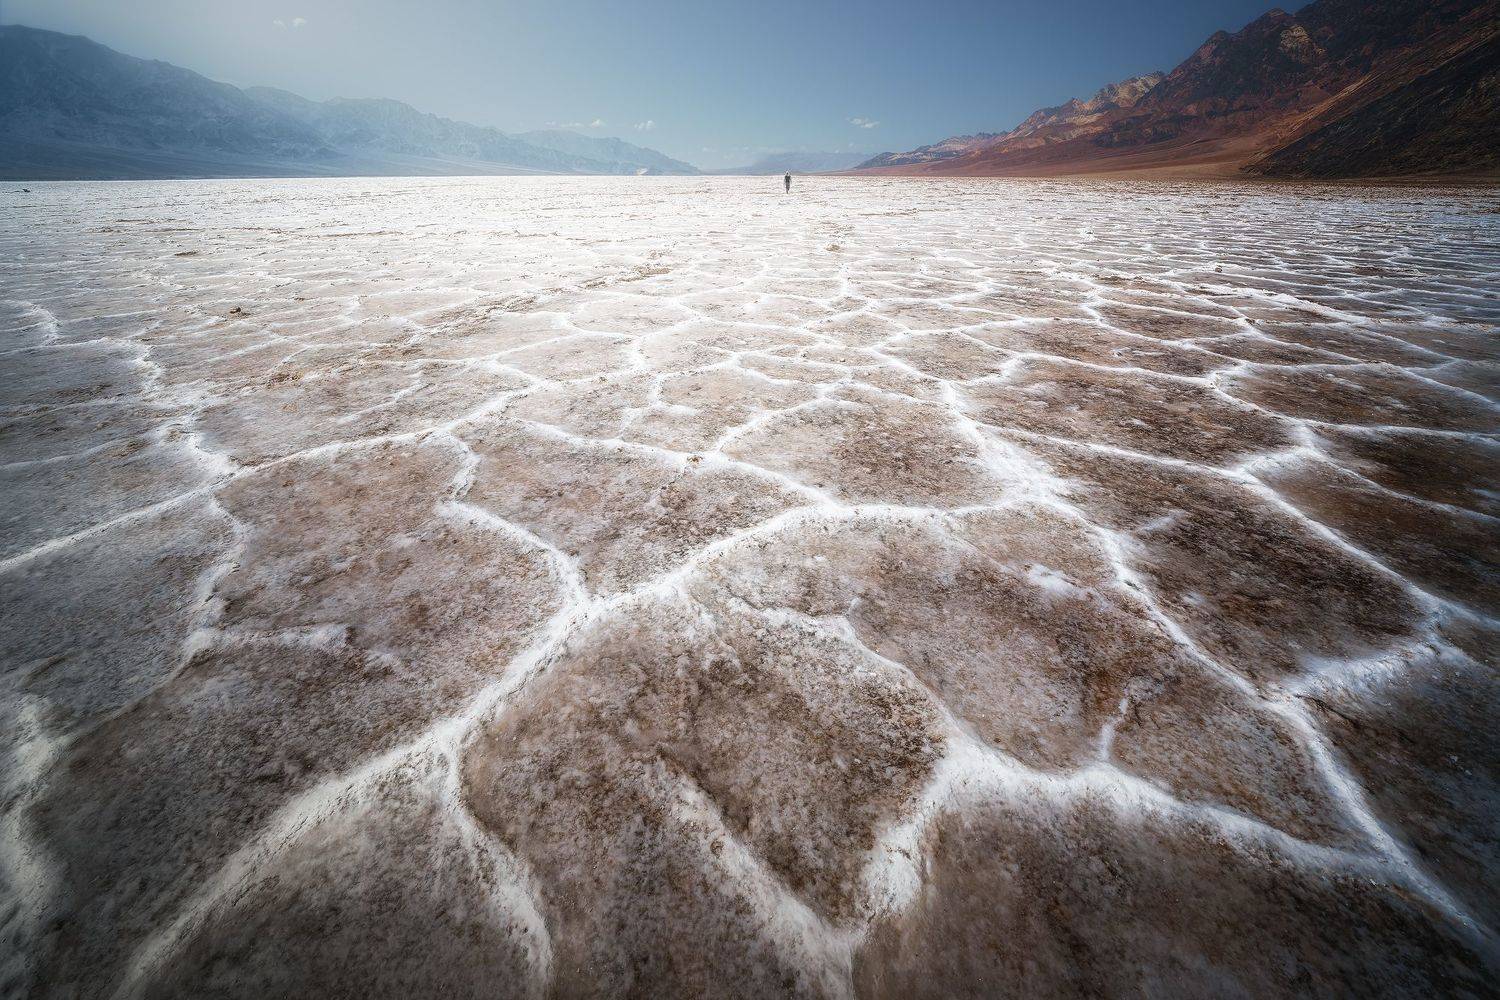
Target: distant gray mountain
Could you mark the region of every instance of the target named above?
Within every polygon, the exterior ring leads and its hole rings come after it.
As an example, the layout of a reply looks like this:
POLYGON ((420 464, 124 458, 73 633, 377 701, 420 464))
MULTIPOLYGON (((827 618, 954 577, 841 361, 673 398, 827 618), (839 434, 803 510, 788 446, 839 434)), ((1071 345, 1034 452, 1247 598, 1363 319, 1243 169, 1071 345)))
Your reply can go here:
POLYGON ((975 133, 975 134, 955 136, 905 152, 884 152, 859 164, 860 168, 867 168, 927 162, 958 157, 974 149, 1004 138, 1007 133, 975 133))
POLYGON ((549 139, 544 143, 424 113, 395 100, 337 99, 318 103, 271 87, 241 90, 164 62, 131 58, 85 38, 18 26, 0 26, 0 177, 18 179, 145 177, 525 173, 621 174, 698 172, 690 165, 616 139, 597 139, 565 133, 530 133, 549 139))
POLYGON ((790 151, 764 156, 751 164, 741 167, 715 169, 704 172, 722 175, 769 175, 787 172, 802 173, 813 173, 837 171, 851 169, 869 158, 870 153, 849 153, 806 151, 790 151))
POLYGON ((606 162, 632 165, 652 174, 697 174, 700 170, 685 162, 674 159, 653 149, 636 145, 614 137, 592 137, 565 130, 537 130, 517 134, 517 138, 536 146, 580 157, 606 162))
POLYGON ((155 153, 174 151, 189 155, 263 157, 280 160, 320 161, 335 155, 317 132, 257 103, 235 87, 210 80, 167 63, 130 58, 84 38, 14 26, 0 26, 0 135, 6 140, 0 156, 8 160, 13 142, 78 144, 116 150, 155 153))
POLYGON ((613 138, 593 138, 566 131, 538 131, 514 135, 421 112, 404 103, 387 99, 333 99, 318 103, 286 91, 262 86, 245 89, 246 96, 315 130, 332 148, 365 154, 384 153, 522 165, 534 169, 566 173, 636 174, 697 174, 696 168, 655 151, 613 138))

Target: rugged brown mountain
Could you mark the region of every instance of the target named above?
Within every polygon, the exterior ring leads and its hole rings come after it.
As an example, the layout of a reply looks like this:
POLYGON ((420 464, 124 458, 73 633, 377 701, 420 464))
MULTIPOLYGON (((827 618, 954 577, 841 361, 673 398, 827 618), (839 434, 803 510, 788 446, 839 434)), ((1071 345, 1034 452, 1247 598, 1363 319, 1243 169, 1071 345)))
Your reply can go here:
POLYGON ((1489 23, 1459 34, 1450 44, 1426 46, 1381 76, 1350 87, 1300 125, 1292 139, 1265 153, 1247 166, 1250 172, 1289 177, 1389 176, 1428 173, 1494 172, 1500 169, 1500 18, 1490 17, 1489 23))
POLYGON ((1095 133, 1122 118, 1164 79, 1164 73, 1154 72, 1107 85, 1087 101, 1071 100, 1061 106, 1038 110, 1002 139, 1016 148, 1033 147, 1095 133))
POLYGON ((925 145, 909 151, 897 153, 890 152, 882 153, 860 164, 859 168, 899 166, 955 158, 1004 138, 1010 133, 977 133, 979 134, 954 136, 933 144, 925 145))
POLYGON ((884 153, 862 164, 861 168, 898 166, 954 159, 976 152, 1001 147, 1008 149, 1034 148, 1097 132, 1108 122, 1121 117, 1165 77, 1163 73, 1154 72, 1107 85, 1086 102, 1075 98, 1061 105, 1039 109, 1014 129, 1001 133, 983 133, 954 137, 904 153, 884 153))
POLYGON ((1280 176, 1351 176, 1494 170, 1497 165, 1497 26, 1500 22, 1500 0, 1319 0, 1293 14, 1275 8, 1236 33, 1218 32, 1146 92, 1103 111, 1088 111, 1085 101, 1039 111, 1015 130, 941 160, 913 162, 891 154, 885 171, 1000 175, 1143 171, 1235 172, 1244 169, 1280 176), (1069 109, 1066 124, 1053 113, 1069 109))

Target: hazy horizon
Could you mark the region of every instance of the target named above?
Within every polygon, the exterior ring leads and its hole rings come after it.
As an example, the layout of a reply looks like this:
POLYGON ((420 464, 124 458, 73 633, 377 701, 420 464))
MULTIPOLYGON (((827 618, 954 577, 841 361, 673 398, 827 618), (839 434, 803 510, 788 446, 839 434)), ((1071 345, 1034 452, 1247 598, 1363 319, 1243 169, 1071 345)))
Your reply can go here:
POLYGON ((952 135, 1009 128, 1035 109, 1091 93, 1103 84, 1154 70, 1168 70, 1217 29, 1235 30, 1271 6, 1268 0, 1215 0, 1185 10, 1161 0, 1115 3, 1073 0, 1046 5, 947 3, 920 12, 884 1, 853 16, 835 4, 733 6, 654 2, 625 12, 595 1, 493 11, 472 0, 438 0, 415 15, 389 0, 357 6, 345 0, 302 0, 209 9, 181 0, 143 0, 128 10, 97 0, 15 0, 0 7, 0 22, 81 34, 129 55, 164 60, 237 86, 275 86, 314 99, 387 96, 435 114, 515 132, 556 127, 636 142, 708 170, 745 165, 764 155, 786 151, 867 152, 908 149, 952 135))

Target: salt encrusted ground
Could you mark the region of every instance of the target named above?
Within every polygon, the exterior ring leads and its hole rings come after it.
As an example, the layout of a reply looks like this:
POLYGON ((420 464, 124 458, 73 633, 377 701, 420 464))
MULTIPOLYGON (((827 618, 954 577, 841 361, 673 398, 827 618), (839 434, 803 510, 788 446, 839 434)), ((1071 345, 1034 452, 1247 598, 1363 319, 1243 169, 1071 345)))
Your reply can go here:
POLYGON ((1495 991, 1500 900, 1497 518, 1500 514, 1500 222, 1494 194, 1447 190, 807 178, 786 198, 773 179, 491 179, 48 185, 0 190, 0 600, 1 970, 5 995, 46 997, 1481 996, 1495 991))

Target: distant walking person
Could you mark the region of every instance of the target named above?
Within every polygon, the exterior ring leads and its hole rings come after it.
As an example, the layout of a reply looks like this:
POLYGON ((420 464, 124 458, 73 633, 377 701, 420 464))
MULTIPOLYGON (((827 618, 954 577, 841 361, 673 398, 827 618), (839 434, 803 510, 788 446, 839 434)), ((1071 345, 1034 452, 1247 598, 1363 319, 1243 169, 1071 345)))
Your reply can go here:
POLYGON ((787 172, 784 176, 785 191, 789 193, 792 179, 790 172, 787 172))

